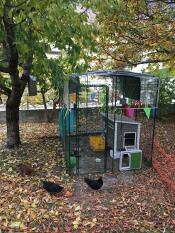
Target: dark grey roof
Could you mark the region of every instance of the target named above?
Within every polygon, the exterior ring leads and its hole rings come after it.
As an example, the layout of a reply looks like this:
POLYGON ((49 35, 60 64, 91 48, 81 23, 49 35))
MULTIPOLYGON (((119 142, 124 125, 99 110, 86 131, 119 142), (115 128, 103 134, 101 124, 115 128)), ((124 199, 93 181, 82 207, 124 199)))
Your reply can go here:
POLYGON ((127 71, 123 71, 107 70, 99 70, 95 71, 91 71, 81 74, 75 74, 68 76, 71 78, 75 78, 81 76, 95 75, 102 76, 109 76, 113 77, 120 76, 127 77, 125 76, 130 77, 136 77, 142 79, 142 78, 145 79, 155 79, 153 80, 157 79, 158 80, 159 78, 153 75, 151 75, 144 73, 139 73, 127 71))
MULTIPOLYGON (((131 118, 124 115, 120 115, 109 113, 108 115, 108 119, 113 122, 115 121, 116 122, 130 124, 137 124, 137 125, 142 123, 138 122, 131 118)), ((106 115, 103 113, 101 114, 105 117, 106 115)))

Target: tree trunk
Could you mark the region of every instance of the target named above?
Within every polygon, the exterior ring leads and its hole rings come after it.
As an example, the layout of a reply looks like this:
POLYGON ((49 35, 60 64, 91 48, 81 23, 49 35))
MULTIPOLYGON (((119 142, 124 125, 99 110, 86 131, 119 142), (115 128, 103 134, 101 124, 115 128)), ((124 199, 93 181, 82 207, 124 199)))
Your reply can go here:
POLYGON ((7 147, 9 148, 13 148, 20 145, 20 141, 19 124, 19 108, 21 100, 22 94, 20 89, 20 85, 15 85, 17 86, 13 86, 12 89, 11 93, 8 97, 6 104, 6 116, 7 134, 7 147))
POLYGON ((53 107, 51 112, 49 114, 48 108, 47 110, 47 105, 45 95, 46 91, 45 93, 42 89, 41 91, 41 95, 42 94, 43 101, 45 112, 45 114, 47 118, 47 122, 51 123, 52 121, 53 123, 54 116, 56 113, 56 107, 58 103, 59 105, 60 107, 60 96, 58 99, 54 100, 53 101, 53 107))
POLYGON ((47 106, 45 95, 45 93, 42 89, 41 91, 42 97, 45 111, 45 115, 47 119, 47 122, 50 122, 50 116, 48 111, 47 106))
POLYGON ((8 106, 8 104, 7 103, 6 110, 6 115, 7 133, 7 147, 9 148, 13 148, 20 145, 19 125, 19 106, 8 106))
POLYGON ((53 101, 53 107, 52 111, 50 115, 50 122, 52 122, 55 114, 56 113, 56 109, 57 101, 53 101))

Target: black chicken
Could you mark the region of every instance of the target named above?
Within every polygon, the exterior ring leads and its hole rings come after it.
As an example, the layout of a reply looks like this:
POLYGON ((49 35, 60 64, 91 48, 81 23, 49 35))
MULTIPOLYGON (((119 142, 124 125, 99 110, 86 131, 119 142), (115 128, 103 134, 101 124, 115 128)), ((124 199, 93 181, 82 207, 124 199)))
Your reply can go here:
POLYGON ((102 177, 98 177, 100 178, 96 180, 92 180, 88 178, 84 178, 85 184, 86 182, 88 186, 95 190, 98 190, 103 186, 103 182, 102 177))
POLYGON ((43 188, 51 194, 55 194, 60 192, 65 188, 55 183, 47 181, 43 181, 43 188))

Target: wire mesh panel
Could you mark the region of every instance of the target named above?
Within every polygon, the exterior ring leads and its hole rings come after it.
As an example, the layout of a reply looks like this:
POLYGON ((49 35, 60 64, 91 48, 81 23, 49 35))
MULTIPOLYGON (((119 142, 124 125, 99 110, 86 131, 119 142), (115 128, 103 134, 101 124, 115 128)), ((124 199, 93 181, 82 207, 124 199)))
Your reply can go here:
POLYGON ((121 171, 141 168, 142 157, 150 161, 152 160, 152 154, 156 114, 158 105, 159 85, 159 79, 150 75, 134 73, 125 71, 98 71, 96 72, 90 72, 86 74, 72 76, 72 80, 65 85, 65 108, 60 118, 63 121, 60 128, 63 136, 68 167, 70 172, 75 172, 79 174, 109 171, 121 171))
POLYGON ((99 86, 95 85, 84 85, 77 87, 77 99, 76 106, 77 104, 76 115, 76 134, 78 151, 77 152, 78 156, 78 160, 77 169, 79 173, 86 173, 103 172, 106 168, 106 144, 107 122, 108 118, 106 117, 104 120, 104 112, 106 116, 108 113, 108 87, 103 85, 99 86))
POLYGON ((138 110, 137 109, 135 110, 137 113, 137 120, 141 123, 140 138, 140 147, 143 152, 143 159, 151 162, 152 160, 152 154, 154 139, 154 132, 155 122, 154 113, 152 110, 150 113, 149 119, 146 115, 144 111, 144 109, 138 110))
POLYGON ((93 133, 106 130, 105 129, 105 121, 103 121, 101 112, 106 112, 106 107, 107 109, 108 105, 106 98, 106 87, 104 86, 81 86, 77 91, 77 123, 78 123, 77 127, 78 133, 93 133))

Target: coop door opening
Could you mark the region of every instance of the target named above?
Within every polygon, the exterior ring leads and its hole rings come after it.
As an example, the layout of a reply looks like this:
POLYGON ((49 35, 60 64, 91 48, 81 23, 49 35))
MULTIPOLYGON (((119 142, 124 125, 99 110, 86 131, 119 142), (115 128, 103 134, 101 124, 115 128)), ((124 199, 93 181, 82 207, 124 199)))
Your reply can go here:
POLYGON ((129 170, 131 166, 131 154, 129 153, 122 153, 120 159, 120 169, 119 167, 120 171, 125 170, 129 170))

